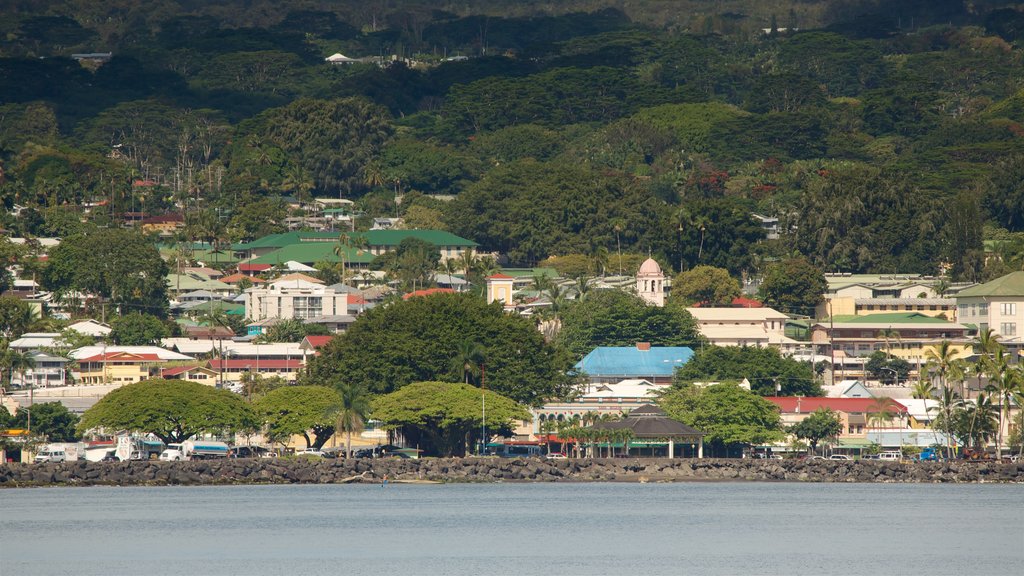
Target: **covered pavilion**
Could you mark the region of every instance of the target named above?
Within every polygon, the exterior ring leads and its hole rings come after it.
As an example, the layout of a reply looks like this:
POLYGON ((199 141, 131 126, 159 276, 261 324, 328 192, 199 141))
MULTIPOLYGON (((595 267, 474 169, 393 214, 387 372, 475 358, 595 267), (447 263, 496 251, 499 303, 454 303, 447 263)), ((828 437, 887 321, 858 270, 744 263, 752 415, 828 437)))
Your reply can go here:
POLYGON ((676 443, 687 444, 696 446, 698 458, 703 458, 703 440, 704 433, 669 417, 657 406, 650 404, 646 404, 632 411, 624 418, 620 420, 595 423, 591 428, 598 430, 630 429, 633 433, 632 438, 650 443, 660 441, 667 442, 667 457, 674 457, 676 443))

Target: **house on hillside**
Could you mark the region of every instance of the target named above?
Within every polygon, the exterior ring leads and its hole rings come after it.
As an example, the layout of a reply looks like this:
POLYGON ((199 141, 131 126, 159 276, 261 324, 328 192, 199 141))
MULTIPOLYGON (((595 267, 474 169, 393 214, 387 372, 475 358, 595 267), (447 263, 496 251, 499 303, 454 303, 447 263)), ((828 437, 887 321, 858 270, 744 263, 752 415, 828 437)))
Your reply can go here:
POLYGON ((240 359, 232 358, 216 358, 208 361, 204 366, 221 374, 219 378, 223 380, 225 386, 232 386, 240 382, 243 374, 250 373, 266 377, 277 376, 282 378, 287 382, 291 384, 296 382, 299 373, 304 366, 304 361, 300 359, 244 358, 240 359))
MULTIPOLYGON (((353 315, 363 310, 366 305, 365 300, 358 294, 350 293, 350 288, 343 285, 324 286, 320 284, 303 280, 281 280, 269 282, 264 286, 249 288, 246 292, 247 296, 245 314, 256 325, 272 320, 297 319, 309 322, 313 322, 320 318, 353 315)), ((346 318, 339 318, 335 323, 348 323, 346 318)))
POLYGON ((81 334, 92 337, 99 340, 105 339, 112 331, 111 325, 91 319, 71 323, 67 328, 75 331, 81 334))
POLYGON ((145 233, 156 233, 162 236, 171 236, 177 231, 184 227, 184 219, 182 215, 174 213, 145 218, 139 221, 139 227, 145 233))
POLYGON ((179 366, 171 368, 167 368, 160 371, 160 377, 164 379, 182 380, 200 383, 212 386, 217 386, 219 382, 219 373, 215 370, 209 368, 205 366, 194 365, 192 366, 179 366))
POLYGON ((80 384, 89 385, 99 385, 108 384, 123 385, 135 383, 154 377, 159 373, 159 365, 165 362, 159 355, 152 353, 137 353, 116 351, 98 354, 77 360, 79 365, 75 371, 75 378, 80 384))
POLYGON ((70 375, 67 368, 69 360, 63 357, 36 350, 28 352, 34 363, 33 367, 23 371, 16 371, 10 374, 10 383, 15 386, 22 387, 31 386, 35 388, 55 387, 67 385, 70 375))

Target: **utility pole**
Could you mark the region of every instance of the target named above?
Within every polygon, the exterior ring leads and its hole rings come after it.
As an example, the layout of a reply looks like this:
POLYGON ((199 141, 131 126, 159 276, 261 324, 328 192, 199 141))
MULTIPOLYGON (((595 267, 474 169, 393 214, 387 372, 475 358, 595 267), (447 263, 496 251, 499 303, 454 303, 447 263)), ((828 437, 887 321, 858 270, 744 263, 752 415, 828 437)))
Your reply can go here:
POLYGON ((486 451, 486 394, 486 367, 485 363, 481 363, 481 388, 482 410, 481 433, 481 445, 479 453, 480 457, 484 455, 486 451))

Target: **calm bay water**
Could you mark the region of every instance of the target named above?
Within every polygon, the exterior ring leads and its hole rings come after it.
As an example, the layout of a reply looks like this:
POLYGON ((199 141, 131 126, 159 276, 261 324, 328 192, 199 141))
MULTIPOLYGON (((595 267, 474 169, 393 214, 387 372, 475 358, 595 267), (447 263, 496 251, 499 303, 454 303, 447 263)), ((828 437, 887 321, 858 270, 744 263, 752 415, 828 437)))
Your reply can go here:
POLYGON ((351 485, 116 488, 105 487, 0 490, 0 575, 303 575, 372 574, 519 575, 849 574, 1024 574, 1024 485, 963 485, 682 483, 668 484, 351 485))

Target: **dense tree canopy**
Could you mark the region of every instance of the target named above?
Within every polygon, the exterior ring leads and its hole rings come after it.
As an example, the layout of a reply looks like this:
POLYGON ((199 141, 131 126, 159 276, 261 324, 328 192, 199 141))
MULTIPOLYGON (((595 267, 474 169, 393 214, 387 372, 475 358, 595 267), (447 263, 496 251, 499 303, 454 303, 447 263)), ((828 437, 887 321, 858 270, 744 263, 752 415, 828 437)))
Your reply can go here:
POLYGON ((778 395, 787 396, 799 395, 808 396, 820 396, 822 392, 810 364, 783 357, 776 348, 704 346, 693 357, 675 372, 675 381, 681 384, 696 382, 739 381, 746 379, 750 382, 752 391, 763 396, 775 395, 778 387, 778 395))
POLYGON ((110 432, 123 430, 154 434, 166 443, 183 442, 195 434, 210 433, 220 434, 237 431, 254 430, 259 427, 259 420, 251 407, 238 395, 225 390, 219 390, 207 385, 181 380, 151 379, 118 388, 108 393, 84 413, 77 427, 80 433, 102 429, 110 432))
POLYGON ((672 290, 670 294, 670 301, 684 306, 700 303, 705 306, 730 306, 733 300, 741 295, 740 282, 728 274, 728 270, 702 265, 680 273, 672 280, 672 290))
POLYGON ((790 432, 798 438, 808 441, 812 452, 817 448, 818 443, 822 440, 837 437, 842 431, 842 423, 838 415, 830 409, 820 408, 790 428, 790 432))
POLYGON ((482 420, 490 434, 509 434, 516 421, 525 421, 531 418, 526 408, 512 400, 493 391, 482 391, 467 384, 443 382, 415 382, 389 394, 377 398, 372 405, 373 416, 385 427, 391 429, 402 429, 407 438, 417 435, 427 441, 424 445, 428 451, 441 456, 448 456, 467 453, 467 437, 480 432, 482 420))
POLYGON ((273 390, 253 403, 253 407, 266 426, 268 437, 285 440, 294 435, 302 435, 305 439, 307 448, 320 449, 334 433, 336 417, 341 401, 339 394, 332 388, 324 386, 288 386, 273 390))
POLYGON ((80 417, 70 411, 60 402, 35 403, 27 410, 23 408, 18 410, 13 416, 6 410, 0 410, 0 428, 7 429, 26 429, 28 424, 29 409, 31 412, 31 433, 45 438, 50 442, 73 442, 79 439, 81 435, 75 430, 80 417))
POLYGON ((148 345, 159 345, 161 340, 169 336, 169 330, 162 320, 149 314, 135 312, 115 318, 111 324, 112 330, 110 334, 110 340, 115 344, 131 346, 148 345))
POLYGON ((304 380, 309 383, 348 382, 360 384, 376 394, 393 392, 413 382, 436 380, 462 381, 462 370, 452 365, 459 343, 469 340, 480 343, 484 350, 482 367, 486 388, 525 404, 537 404, 548 398, 565 394, 575 382, 567 372, 573 365, 568 353, 547 343, 529 319, 504 313, 500 304, 487 304, 480 297, 468 294, 437 294, 393 303, 367 311, 344 333, 335 337, 310 363, 304 380))
POLYGON ((73 291, 96 295, 108 300, 124 312, 143 312, 154 315, 164 315, 167 304, 167 290, 166 279, 168 268, 156 249, 146 238, 136 231, 121 229, 97 229, 67 238, 51 251, 44 281, 47 287, 58 293, 73 291))
MULTIPOLYGON (((901 2, 869 15, 870 4, 824 0, 778 3, 741 0, 723 4, 697 0, 590 3, 568 10, 563 6, 507 3, 429 10, 394 2, 371 8, 355 0, 301 8, 265 0, 149 6, 124 0, 94 4, 57 0, 19 5, 0 25, 0 226, 18 236, 57 236, 81 246, 83 234, 110 234, 136 217, 180 213, 187 222, 211 214, 209 231, 188 226, 173 240, 237 242, 284 230, 313 207, 290 210, 277 197, 343 196, 356 200, 357 226, 368 227, 373 217, 405 215, 409 227, 444 227, 508 256, 511 265, 531 265, 551 256, 621 252, 654 256, 677 272, 708 264, 744 280, 764 274, 770 265, 799 255, 826 272, 947 273, 952 281, 982 281, 1014 268, 1013 255, 993 257, 991 241, 1020 230, 1024 105, 1021 9, 995 3, 901 2), (334 52, 386 61, 335 66, 322 60, 334 52), (110 62, 74 61, 68 53, 113 51, 110 62), (770 240, 753 214, 779 218, 778 237, 770 240), (396 202, 412 193, 443 195, 443 200, 396 202)), ((32 257, 20 273, 62 293, 95 292, 125 313, 137 311, 162 316, 157 271, 134 261, 110 274, 93 262, 119 262, 120 247, 139 255, 131 240, 106 236, 100 245, 56 250, 49 264, 32 257)))
POLYGON ((815 308, 822 300, 828 286, 823 273, 819 268, 802 258, 794 258, 770 265, 764 275, 760 288, 760 295, 765 304, 784 312, 811 317, 815 316, 815 308))
POLYGON ((659 307, 648 304, 638 296, 617 290, 592 290, 584 298, 568 305, 561 316, 562 327, 559 333, 559 341, 576 356, 580 358, 597 346, 633 346, 638 342, 647 342, 654 346, 694 346, 701 341, 694 319, 684 308, 673 306, 659 307))
POLYGON ((734 380, 701 388, 689 385, 675 387, 662 396, 659 403, 668 415, 705 433, 704 442, 710 444, 714 455, 735 456, 738 445, 755 445, 773 442, 782 438, 781 420, 777 407, 759 396, 740 387, 734 380))

